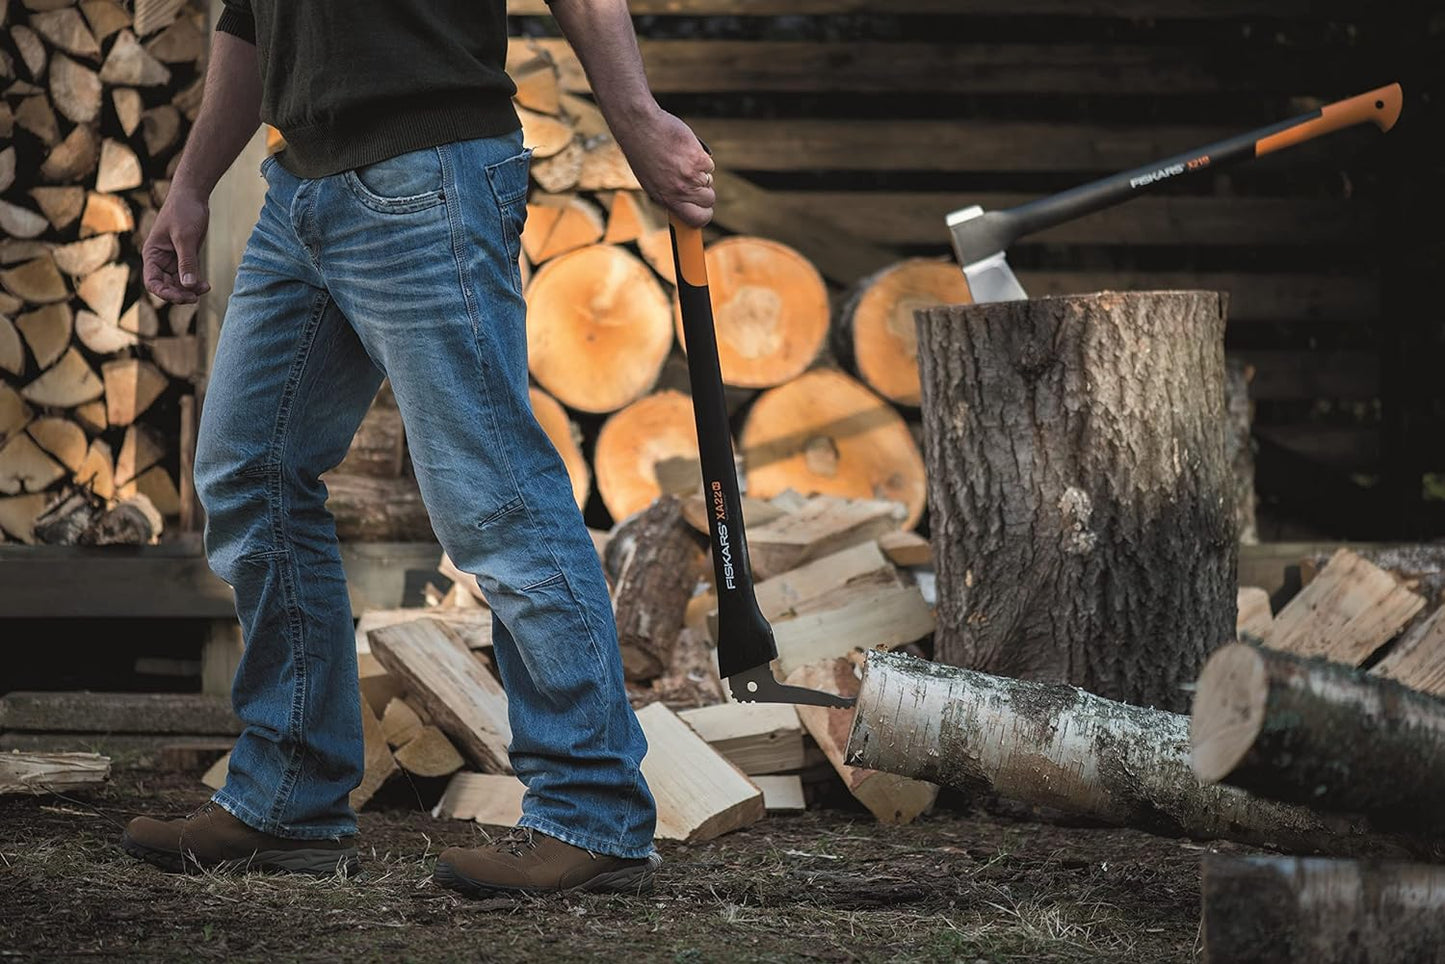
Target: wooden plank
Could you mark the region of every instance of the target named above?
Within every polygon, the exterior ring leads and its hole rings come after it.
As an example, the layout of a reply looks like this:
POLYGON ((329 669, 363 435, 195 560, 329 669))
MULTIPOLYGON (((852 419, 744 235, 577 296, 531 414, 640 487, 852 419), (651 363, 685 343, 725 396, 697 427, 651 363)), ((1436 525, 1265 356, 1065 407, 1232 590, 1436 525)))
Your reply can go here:
POLYGON ((1436 696, 1445 696, 1445 606, 1441 606, 1423 623, 1407 634, 1380 663, 1373 668, 1372 672, 1394 679, 1411 688, 1436 696))
MULTIPOLYGON (((1109 17, 1135 20, 1264 18, 1275 19, 1327 19, 1359 14, 1359 8, 1330 0, 1273 0, 1165 0, 1159 3, 1148 0, 968 0, 967 4, 954 0, 630 0, 628 7, 631 15, 726 16, 770 16, 868 14, 911 15, 954 14, 981 17, 1030 17, 1034 16, 1109 17)), ((546 0, 512 0, 507 9, 510 16, 551 16, 546 0)))
POLYGON ((0 698, 0 730, 41 732, 238 735, 242 728, 226 697, 196 694, 74 692, 37 692, 13 691, 0 698))
POLYGON ((754 775, 753 781, 763 793, 765 809, 769 812, 782 811, 801 811, 806 809, 806 800, 801 777, 795 774, 754 775))
MULTIPOLYGON (((999 93, 1137 94, 1143 90, 1155 95, 1215 93, 1229 91, 1324 96, 1341 90, 1353 80, 1342 71, 1332 73, 1314 57, 1276 47, 1267 58, 1202 58, 1188 48, 1124 44, 1090 44, 762 41, 641 39, 639 43, 651 89, 656 93, 778 92, 999 93)), ((562 89, 575 94, 591 90, 585 74, 570 46, 559 38, 513 38, 512 44, 551 55, 558 65, 562 89)))
POLYGON ((363 699, 373 712, 379 715, 383 714, 390 701, 403 695, 401 683, 389 674, 371 652, 357 653, 359 682, 363 699))
POLYGON ((402 624, 420 619, 433 619, 447 624, 469 649, 488 649, 492 643, 493 615, 489 609, 435 606, 380 610, 368 610, 362 613, 356 626, 356 643, 358 654, 369 651, 368 633, 385 626, 402 624))
POLYGON ((1237 634, 1241 637, 1246 635, 1261 639, 1267 634, 1273 622, 1273 618, 1269 593, 1259 587, 1240 587, 1237 596, 1237 615, 1236 624, 1237 634))
POLYGON ((471 763, 490 772, 511 773, 507 748, 511 741, 505 692, 484 665, 444 624, 434 620, 421 620, 375 629, 369 637, 373 655, 402 684, 409 696, 454 743, 471 763))
POLYGON ((897 585, 896 569, 884 556, 877 541, 866 541, 818 558, 755 584, 755 594, 760 610, 769 621, 778 620, 808 608, 810 603, 838 589, 862 583, 874 584, 877 577, 890 576, 897 585))
POLYGON ((418 777, 431 778, 449 776, 461 769, 465 762, 453 744, 436 726, 424 726, 407 742, 396 749, 393 755, 395 761, 403 770, 418 777))
POLYGON ((460 772, 453 775, 441 799, 432 810, 433 817, 472 820, 483 825, 508 827, 515 826, 522 816, 522 803, 525 792, 525 786, 513 775, 460 772))
MULTIPOLYGON (((1314 245, 1365 246, 1375 242, 1375 211, 1368 203, 1339 200, 1233 197, 1145 196, 1022 238, 1014 247, 1035 244, 1209 246, 1314 245)), ((773 191, 776 197, 810 216, 827 218, 847 231, 881 245, 950 244, 945 218, 952 211, 976 204, 987 210, 1002 210, 1040 198, 1039 194, 1001 193, 830 191, 773 191)), ((743 166, 733 158, 725 159, 737 168, 743 166)))
MULTIPOLYGON (((879 771, 849 766, 844 762, 854 714, 851 709, 799 706, 796 710, 802 722, 852 794, 882 823, 906 824, 932 807, 939 791, 935 785, 879 771)), ((850 697, 857 697, 860 685, 851 662, 846 659, 834 659, 802 666, 787 677, 787 683, 850 697)))
POLYGON ((924 638, 935 629, 935 615, 916 586, 881 587, 859 594, 838 608, 808 612, 791 619, 775 622, 772 626, 779 656, 775 662, 778 675, 782 677, 807 664, 845 655, 854 649, 891 648, 924 638))
POLYGON ((111 762, 108 757, 89 753, 12 753, 0 753, 0 794, 64 792, 93 789, 101 786, 110 778, 111 762))
POLYGON ((1224 272, 1043 272, 1020 270, 1016 274, 1031 298, 1102 291, 1204 289, 1229 293, 1228 317, 1229 323, 1294 321, 1369 322, 1379 317, 1379 286, 1373 279, 1355 276, 1224 272))
POLYGON ((894 532, 886 533, 878 539, 877 544, 893 564, 901 567, 922 566, 931 566, 933 562, 931 545, 928 540, 914 532, 901 530, 894 532))
POLYGON ((662 703, 653 703, 636 712, 649 748, 641 769, 657 804, 656 838, 689 842, 708 840, 759 821, 765 814, 762 792, 739 770, 662 703))
POLYGON ((1360 665, 1382 645, 1396 635, 1409 619, 1425 605, 1425 599, 1400 585, 1392 575, 1343 547, 1308 585, 1280 611, 1263 639, 1266 646, 1309 657, 1320 657, 1354 666, 1360 665))
POLYGON ((755 576, 764 580, 797 568, 808 562, 860 543, 872 542, 885 533, 900 528, 904 513, 903 507, 895 503, 877 500, 853 500, 824 496, 814 496, 799 510, 753 530, 747 538, 750 563, 755 576))
POLYGON ((735 233, 763 236, 795 248, 812 262, 825 277, 838 284, 848 285, 899 259, 898 252, 861 239, 824 218, 797 209, 747 180, 719 167, 714 173, 715 204, 713 222, 735 233))
POLYGON ((804 759, 803 731, 795 709, 788 704, 742 703, 731 702, 681 711, 678 716, 716 750, 747 774, 768 774, 800 769, 804 759))

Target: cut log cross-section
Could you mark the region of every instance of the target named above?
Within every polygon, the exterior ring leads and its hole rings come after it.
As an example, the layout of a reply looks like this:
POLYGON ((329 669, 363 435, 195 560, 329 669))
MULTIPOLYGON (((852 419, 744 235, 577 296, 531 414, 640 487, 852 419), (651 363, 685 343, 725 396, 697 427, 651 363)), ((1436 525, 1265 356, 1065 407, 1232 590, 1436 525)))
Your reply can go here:
POLYGON ((511 773, 507 748, 511 740, 505 692, 476 656, 442 622, 424 619, 380 628, 369 633, 371 651, 383 666, 404 685, 409 694, 473 765, 492 772, 511 773))
POLYGON ((835 352, 868 386, 896 404, 917 407, 921 402, 915 311, 936 306, 966 304, 972 301, 964 276, 955 262, 932 259, 912 259, 898 263, 861 281, 846 296, 832 333, 835 352))
POLYGON ((1445 866, 1387 861, 1363 861, 1277 856, 1205 855, 1201 882, 1203 911, 1203 964, 1388 964, 1440 962, 1445 944, 1445 866))
POLYGON ((102 85, 95 72, 61 54, 56 54, 52 62, 49 77, 49 87, 52 99, 60 113, 73 122, 84 124, 95 122, 100 115, 102 103, 102 85))
POLYGON ((558 402, 540 389, 533 387, 529 390, 532 413, 560 455, 567 470, 576 504, 581 510, 586 504, 591 490, 591 470, 581 449, 581 433, 558 402))
POLYGON ((678 499, 664 495, 643 511, 619 524, 609 543, 608 556, 619 560, 615 574, 614 608, 625 677, 641 682, 658 677, 670 665, 672 650, 683 625, 683 616, 688 602, 708 566, 704 542, 684 519, 678 499))
POLYGON ((892 406, 844 373, 819 368, 761 395, 750 410, 739 440, 749 494, 768 499, 788 490, 851 498, 895 501, 906 507, 905 528, 912 528, 920 519, 927 499, 923 457, 905 421, 892 406))
POLYGON ((594 452, 594 467, 599 495, 614 520, 623 520, 649 505, 661 494, 691 494, 701 487, 701 475, 695 418, 690 398, 681 392, 664 390, 634 402, 607 420, 599 432, 594 452))
MULTIPOLYGON (((747 236, 732 236, 708 246, 705 257, 713 307, 719 362, 724 384, 745 388, 767 388, 780 385, 800 375, 817 358, 827 337, 829 310, 826 286, 816 269, 798 251, 775 241, 747 236)), ((675 315, 679 341, 686 347, 680 309, 675 315)))
POLYGON ((672 326, 667 300, 653 274, 634 256, 617 246, 591 245, 551 260, 540 268, 528 288, 528 348, 531 371, 541 386, 566 406, 588 413, 614 412, 645 394, 655 384, 672 343, 672 326))
POLYGON ((69 306, 62 302, 55 302, 15 318, 15 326, 23 336, 38 366, 43 369, 48 368, 58 360, 69 347, 73 320, 69 306))
POLYGON ((1347 667, 1234 642, 1212 653, 1198 681, 1191 717, 1192 766, 1202 781, 1228 783, 1264 797, 1370 816, 1383 826, 1399 826, 1424 831, 1445 827, 1445 769, 1430 762, 1445 759, 1445 701, 1412 691, 1398 683, 1347 667))
POLYGON ((1101 696, 1179 710, 1209 651, 1235 636, 1237 542, 1232 477, 1224 446, 1224 297, 1216 292, 1176 291, 1097 294, 924 309, 918 315, 931 531, 938 582, 938 630, 934 640, 940 661, 1016 678, 1071 683, 1101 696))
POLYGON ((545 240, 528 248, 528 255, 535 265, 571 251, 597 243, 603 237, 604 225, 601 211, 590 201, 576 197, 567 199, 565 205, 553 208, 557 213, 545 235, 545 240))
POLYGON ((1378 833, 1366 822, 1255 797, 1233 787, 1201 784, 1190 768, 1189 717, 1180 714, 1108 700, 1071 686, 999 677, 891 653, 869 652, 848 749, 849 763, 942 783, 970 793, 990 792, 1031 805, 1051 808, 1141 830, 1208 840, 1225 839, 1309 852, 1398 856, 1431 852, 1430 840, 1378 833))

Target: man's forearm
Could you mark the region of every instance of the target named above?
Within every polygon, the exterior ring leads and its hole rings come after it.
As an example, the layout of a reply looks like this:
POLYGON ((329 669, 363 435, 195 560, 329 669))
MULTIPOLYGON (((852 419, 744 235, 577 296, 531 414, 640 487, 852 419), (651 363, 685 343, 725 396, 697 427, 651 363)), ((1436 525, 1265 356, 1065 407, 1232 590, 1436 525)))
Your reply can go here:
POLYGON ((550 10, 578 57, 587 75, 597 102, 614 134, 625 139, 628 130, 659 109, 649 88, 626 0, 552 0, 550 10))
POLYGON ((182 189, 207 199, 217 183, 260 126, 261 86, 256 46, 231 34, 217 31, 214 35, 201 110, 191 130, 171 188, 182 189))

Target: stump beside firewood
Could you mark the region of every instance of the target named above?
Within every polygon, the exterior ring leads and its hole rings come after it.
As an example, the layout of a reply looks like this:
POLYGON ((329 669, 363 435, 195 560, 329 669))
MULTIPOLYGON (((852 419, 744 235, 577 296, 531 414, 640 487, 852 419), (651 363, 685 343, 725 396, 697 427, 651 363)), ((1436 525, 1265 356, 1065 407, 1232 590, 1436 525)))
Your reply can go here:
POLYGON ((1225 447, 1224 296, 1211 291, 1100 294, 927 309, 917 313, 931 529, 939 593, 936 651, 943 662, 1022 679, 1067 682, 1108 698, 1178 710, 1188 705, 1186 691, 1210 650, 1234 637, 1237 542, 1231 470, 1225 447))

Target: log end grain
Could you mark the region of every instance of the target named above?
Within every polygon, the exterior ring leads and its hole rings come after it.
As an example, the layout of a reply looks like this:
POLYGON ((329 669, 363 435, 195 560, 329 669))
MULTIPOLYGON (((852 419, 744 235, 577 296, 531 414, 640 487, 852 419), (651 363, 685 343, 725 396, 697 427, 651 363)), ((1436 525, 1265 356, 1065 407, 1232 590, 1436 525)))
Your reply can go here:
POLYGON ((1217 783, 1234 770, 1252 749, 1265 722, 1269 685, 1264 661, 1255 647, 1240 643, 1225 645, 1213 653, 1202 670, 1191 709, 1190 732, 1192 748, 1191 766, 1196 776, 1204 783, 1217 783))

